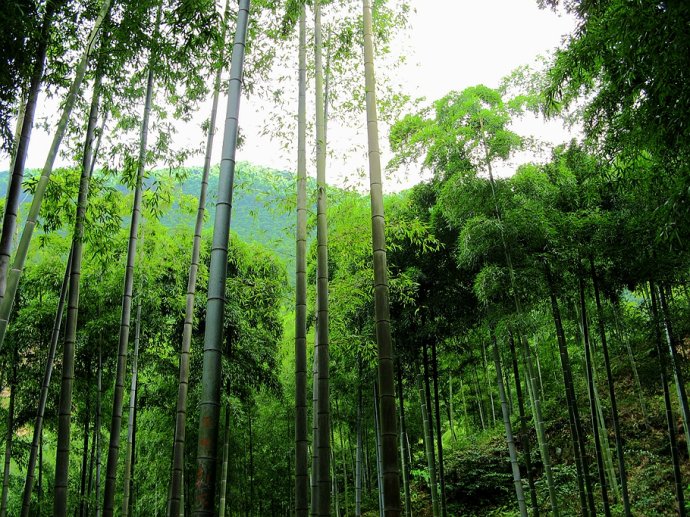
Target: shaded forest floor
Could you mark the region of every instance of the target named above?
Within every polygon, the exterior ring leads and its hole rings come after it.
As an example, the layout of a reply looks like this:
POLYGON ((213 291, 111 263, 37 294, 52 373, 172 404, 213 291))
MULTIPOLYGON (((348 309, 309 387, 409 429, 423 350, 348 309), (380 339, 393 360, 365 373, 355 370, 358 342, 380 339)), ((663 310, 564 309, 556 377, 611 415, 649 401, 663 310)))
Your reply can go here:
MULTIPOLYGON (((630 499, 633 515, 646 516, 677 515, 674 493, 671 456, 660 383, 643 383, 645 392, 644 399, 648 413, 646 422, 630 375, 617 377, 616 387, 630 499)), ((448 510, 449 515, 495 516, 519 515, 502 424, 497 413, 495 424, 486 429, 467 433, 456 426, 455 439, 448 430, 443 436, 448 510)), ((571 516, 580 515, 576 470, 567 416, 563 416, 564 395, 558 400, 546 400, 544 415, 554 477, 557 485, 561 514, 571 516)), ((433 516, 430 496, 427 485, 424 455, 413 457, 411 489, 414 515, 433 516)), ((591 424, 586 392, 578 392, 582 423, 586 434, 589 467, 598 512, 603 512, 591 424)), ((540 510, 544 516, 550 514, 547 486, 538 452, 537 438, 533 428, 529 426, 531 454, 540 510)), ((689 453, 679 414, 676 428, 683 480, 690 479, 689 453)), ((529 508, 529 492, 524 464, 524 451, 520 446, 519 420, 515 406, 512 417, 516 443, 518 448, 526 500, 529 508)), ((612 489, 609 482, 609 498, 613 515, 624 515, 620 497, 610 492, 621 493, 617 483, 617 489, 612 489)), ((614 435, 607 413, 608 438, 614 463, 616 461, 614 435)), ((605 396, 605 385, 598 391, 607 410, 609 398, 605 396)), ((690 485, 685 485, 686 502, 690 497, 690 485)), ((643 379, 647 372, 642 369, 643 379)))

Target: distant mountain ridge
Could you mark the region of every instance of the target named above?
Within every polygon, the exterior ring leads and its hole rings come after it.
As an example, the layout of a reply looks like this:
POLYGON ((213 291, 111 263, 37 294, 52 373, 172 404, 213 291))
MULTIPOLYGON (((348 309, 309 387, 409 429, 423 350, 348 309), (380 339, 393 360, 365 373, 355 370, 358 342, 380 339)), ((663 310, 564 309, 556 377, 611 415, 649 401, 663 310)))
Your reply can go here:
MULTIPOLYGON (((231 230, 238 234, 241 239, 250 242, 257 242, 272 250, 285 262, 289 272, 294 270, 294 232, 296 217, 294 210, 296 191, 296 179, 294 173, 257 166, 246 162, 238 162, 236 167, 231 222, 231 230)), ((200 188, 202 171, 202 167, 189 167, 184 170, 186 178, 173 188, 173 209, 165 213, 161 218, 161 222, 168 227, 186 227, 193 231, 197 205, 192 198, 198 198, 200 188), (176 193, 181 193, 185 198, 185 209, 180 209, 180 203, 184 200, 176 193)), ((205 228, 212 227, 218 191, 219 167, 214 165, 210 173, 206 205, 207 213, 205 228)), ((7 195, 8 171, 0 171, 0 195, 3 199, 7 195)), ((27 171, 26 177, 41 172, 36 170, 27 171)), ((119 185, 117 189, 126 192, 126 187, 119 185)), ((30 196, 26 196, 24 202, 30 202, 30 196)))

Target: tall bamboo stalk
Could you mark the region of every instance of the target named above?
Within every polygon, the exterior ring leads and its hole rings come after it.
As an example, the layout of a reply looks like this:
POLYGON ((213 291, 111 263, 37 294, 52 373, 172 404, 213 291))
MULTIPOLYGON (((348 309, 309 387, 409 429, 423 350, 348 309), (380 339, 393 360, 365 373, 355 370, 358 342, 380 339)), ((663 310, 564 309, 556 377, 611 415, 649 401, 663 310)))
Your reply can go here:
POLYGON ((362 490, 363 464, 362 416, 362 369, 361 358, 358 356, 358 374, 357 397, 357 435, 356 458, 355 485, 355 517, 361 517, 362 490))
POLYGON ((12 446, 14 431, 14 414, 16 394, 18 385, 17 382, 17 367, 19 362, 16 343, 15 343, 12 365, 12 378, 7 418, 7 426, 5 443, 2 494, 0 504, 0 517, 7 517, 9 487, 9 483, 12 451, 12 446))
POLYGON ((28 517, 30 511, 31 495, 33 488, 37 455, 39 450, 41 440, 43 423, 49 388, 58 343, 71 270, 72 250, 70 250, 64 277, 62 282, 56 314, 51 335, 51 339, 39 399, 39 403, 33 429, 32 443, 29 456, 22 500, 21 517, 28 517))
POLYGON ((401 361, 398 357, 397 362, 398 394, 400 413, 400 441, 401 463, 403 483, 403 489, 405 496, 405 516, 411 517, 411 495, 409 483, 409 465, 406 460, 407 446, 405 438, 407 437, 403 392, 403 381, 401 361))
POLYGON ((684 432, 686 440, 686 445, 690 455, 690 408, 688 401, 684 376, 680 363, 677 350, 671 323, 670 315, 663 286, 657 286, 657 293, 662 316, 663 328, 669 351, 670 363, 674 378, 684 432))
POLYGON ((225 126, 214 228, 209 271, 207 312, 204 342, 202 389, 199 407, 199 433, 198 440, 195 505, 194 514, 199 517, 213 515, 215 505, 217 450, 221 379, 223 329, 229 234, 235 166, 235 155, 238 131, 239 106, 241 93, 244 59, 250 4, 250 0, 240 0, 231 65, 227 112, 225 126))
POLYGON ((229 1, 226 0, 221 36, 221 44, 219 60, 214 81, 212 105, 206 147, 193 240, 191 262, 189 270, 186 297, 185 314, 179 363, 179 375, 175 430, 173 450, 173 462, 168 517, 178 517, 181 511, 181 503, 183 489, 182 480, 184 465, 186 431, 187 399, 189 384, 189 359, 193 329, 195 298, 200 256, 203 226, 213 144, 216 128, 216 122, 222 73, 224 69, 225 44, 229 14, 229 1))
POLYGON ((441 423, 441 416, 439 399, 438 376, 438 365, 435 341, 432 341, 432 370, 434 393, 434 410, 435 416, 438 457, 438 467, 441 492, 440 494, 441 516, 446 517, 447 513, 446 496, 445 475, 444 470, 443 449, 441 423))
POLYGON ((230 439, 230 405, 227 403, 225 414, 224 437, 224 446, 220 488, 219 505, 219 517, 225 517, 227 490, 228 466, 230 439))
POLYGON ((384 506, 385 517, 399 516, 401 512, 400 485, 398 461, 393 356, 390 323, 388 276, 386 256, 385 227, 376 99, 376 91, 371 3, 370 0, 363 0, 364 48, 365 81, 370 182, 372 223, 376 332, 378 348, 378 378, 380 394, 384 506))
POLYGON ((431 425, 429 421, 427 398, 421 377, 418 381, 419 398, 420 396, 424 436, 424 443, 428 469, 429 473, 429 486, 432 502, 432 512, 434 517, 439 517, 440 513, 437 488, 435 459, 433 445, 433 441, 431 437, 431 425))
POLYGON ((606 470, 608 484, 613 501, 621 501, 621 496, 613 461, 613 454, 608 439, 608 430, 606 424, 603 407, 597 386, 598 380, 596 367, 593 364, 593 375, 595 402, 600 432, 600 439, 603 457, 606 470))
POLYGON ((668 356, 662 343, 661 328, 655 285, 650 281, 650 285, 652 316, 653 324, 655 332, 657 353, 658 357, 661 381, 663 387, 667 429, 669 440, 674 477, 674 484, 676 499, 678 506, 678 513, 680 517, 685 517, 686 513, 684 497, 682 477, 680 469, 680 458, 677 443, 675 425, 675 419, 671 404, 670 391, 668 387, 668 377, 667 370, 668 356))
MULTIPOLYGON (((152 104, 154 76, 153 63, 156 53, 150 49, 145 102, 141 128, 137 174, 130 227, 125 275, 124 281, 117 363, 110 431, 110 436, 105 479, 103 513, 105 517, 111 517, 114 513, 117 467, 120 445, 120 438, 123 404, 127 352, 129 341, 131 312, 135 262, 137 250, 138 237, 138 230, 141 214, 142 192, 143 179, 146 163, 149 120, 152 104)), ((158 6, 155 25, 154 40, 159 32, 162 8, 162 3, 158 6)))
POLYGON ((349 506, 348 475, 347 467, 346 450, 344 440, 344 433, 342 421, 340 416, 338 400, 336 397, 336 416, 339 422, 339 430, 341 453, 341 458, 343 470, 344 501, 345 512, 347 515, 347 510, 349 506))
MULTIPOLYGON (((100 98, 103 71, 101 59, 99 59, 95 78, 85 139, 75 222, 72 240, 72 252, 63 355, 62 376, 58 420, 57 446, 54 497, 54 515, 65 515, 68 508, 68 478, 71 428, 72 394, 74 379, 74 366, 78 319, 80 286, 83 248, 83 238, 91 175, 91 166, 100 98)), ((106 46, 102 42, 101 50, 106 46)))
POLYGON ((95 427, 96 433, 96 467, 95 490, 95 516, 100 517, 101 513, 100 497, 101 477, 101 468, 102 464, 101 459, 101 429, 102 407, 102 353, 101 340, 99 337, 98 350, 97 398, 96 419, 95 427))
POLYGON ((86 398, 85 405, 84 425, 83 430, 83 441, 82 458, 79 500, 79 511, 78 516, 83 517, 85 514, 86 509, 87 473, 88 466, 89 438, 89 428, 91 412, 90 411, 91 357, 90 354, 87 363, 87 373, 86 380, 88 388, 84 397, 86 398))
POLYGON ((306 349, 307 321, 306 240, 307 229, 306 194, 306 18, 304 5, 302 4, 299 21, 299 37, 298 108, 298 149, 297 172, 297 218, 296 241, 296 296, 295 319, 295 444, 295 516, 306 517, 309 511, 308 500, 309 488, 308 463, 307 402, 307 353, 306 349))
POLYGON ((619 417, 615 392, 615 388, 608 348, 603 310, 600 297, 599 282, 593 258, 590 258, 591 275, 594 289, 595 299, 597 310, 599 332, 606 371, 608 389, 616 444, 616 448, 621 488, 622 499, 624 510, 626 517, 630 517, 631 513, 629 497, 627 485, 627 478, 623 447, 622 434, 620 428, 619 417))
POLYGON ((560 513, 556 493, 556 489, 552 471, 549 451, 544 428, 544 424, 541 409, 541 399, 537 391, 536 382, 530 347, 525 337, 518 333, 518 340, 522 347, 522 351, 524 363, 526 370, 526 384, 531 404, 534 423, 537 434, 538 444, 546 477, 552 516, 557 517, 560 513))
POLYGON ((384 511, 383 477, 382 458, 382 445, 380 423, 380 412, 378 398, 378 388, 376 382, 374 385, 374 395, 373 399, 374 405, 375 442, 376 448, 376 468, 378 493, 379 511, 379 515, 382 515, 384 511))
POLYGON ((618 340, 625 344, 634 380, 640 406, 645 425, 649 428, 648 413, 640 380, 634 355, 630 344, 630 340, 625 336, 620 326, 618 312, 620 309, 620 305, 616 304, 613 313, 613 317, 618 340))
POLYGON ((88 475, 86 499, 83 506, 79 509, 81 510, 80 517, 87 517, 91 515, 92 494, 93 490, 95 454, 96 450, 96 434, 97 430, 94 424, 92 430, 93 436, 91 442, 91 447, 88 470, 88 475))
POLYGON ((497 341, 493 330, 492 329, 493 351, 493 357, 496 370, 499 396, 501 403, 502 413, 506 437, 506 441, 508 448, 516 496, 520 513, 522 517, 527 517, 527 507, 525 501, 522 484, 516 449, 513 437, 512 426, 503 381, 501 364, 497 341))
POLYGON ((557 298, 553 278, 548 264, 546 262, 544 269, 550 297, 552 315, 556 331, 564 383, 566 401, 568 408, 572 442, 576 462, 578 486, 582 513, 595 515, 596 512, 584 445, 584 438, 573 383, 571 366, 557 298))
POLYGON ((591 354, 591 349, 589 335, 589 328, 586 309, 586 304, 583 278, 578 274, 578 281, 580 301, 582 329, 585 352, 586 369, 588 389, 590 401, 590 410, 597 462, 598 472, 604 508, 604 512, 607 517, 611 515, 608 493, 607 480, 606 481, 604 462, 600 437, 600 432, 596 409, 596 396, 594 391, 593 368, 591 354))
POLYGON ((128 419, 128 432, 123 481, 122 517, 128 517, 130 510, 130 499, 132 484, 132 471, 134 451, 134 440, 135 420, 138 374, 138 362, 140 339, 141 313, 141 301, 142 291, 141 287, 137 297, 137 305, 135 325, 135 332, 134 349, 132 363, 132 371, 128 419))
POLYGON ((311 505, 310 516, 318 516, 318 481, 319 471, 318 466, 319 460, 318 437, 318 348, 317 344, 318 338, 318 318, 316 318, 315 331, 315 338, 313 358, 312 377, 312 444, 310 498, 311 505))
POLYGON ((317 254, 318 340, 318 394, 317 409, 318 431, 318 463, 317 467, 318 501, 317 515, 324 517, 330 515, 330 493, 331 488, 330 473, 330 446, 329 375, 329 356, 328 257, 326 174, 325 108, 323 89, 322 39, 320 0, 315 0, 314 7, 315 45, 314 50, 315 58, 316 147, 317 189, 317 254))
POLYGON ((492 390, 491 387, 491 382, 489 381, 488 364, 486 356, 486 345, 484 339, 481 339, 481 358, 483 367, 484 379, 486 386, 487 391, 489 395, 492 419, 492 425, 495 426, 496 424, 496 413, 492 390))
MULTIPOLYGON (((508 338, 510 350, 513 371, 513 375, 520 419, 520 430, 521 444, 524 451, 523 455, 524 459, 530 492, 531 507, 533 517, 539 517, 539 509, 538 502, 531 457, 531 450, 527 428, 527 422, 523 395, 513 334, 510 332, 508 338)), ((538 433, 538 442, 542 441, 538 433)), ((550 474, 550 466, 548 471, 550 474)), ((547 478, 547 486, 549 480, 547 478)))

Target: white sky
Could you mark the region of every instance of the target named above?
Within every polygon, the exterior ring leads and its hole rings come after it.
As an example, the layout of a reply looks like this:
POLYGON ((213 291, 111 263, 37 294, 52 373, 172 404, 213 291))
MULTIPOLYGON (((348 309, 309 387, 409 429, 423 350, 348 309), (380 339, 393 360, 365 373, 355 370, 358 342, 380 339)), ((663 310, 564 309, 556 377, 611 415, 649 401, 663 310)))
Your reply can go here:
MULTIPOLYGON (((410 29, 397 43, 397 51, 408 54, 407 63, 395 70, 391 77, 394 83, 403 85, 404 92, 416 97, 425 97, 428 104, 453 90, 460 90, 479 83, 495 88, 502 78, 520 65, 532 63, 538 54, 546 54, 560 44, 562 37, 574 29, 574 19, 538 8, 534 0, 410 0, 417 13, 410 13, 410 29)), ((253 99, 243 99, 240 112, 240 124, 247 143, 237 152, 237 159, 282 170, 295 170, 296 152, 285 152, 279 143, 259 134, 270 110, 253 99)), ((330 159, 329 175, 334 183, 350 185, 358 181, 350 179, 357 170, 363 170, 366 162, 364 152, 344 156, 345 148, 339 153, 340 146, 350 145, 353 140, 366 142, 364 119, 360 124, 345 128, 329 126, 329 144, 340 159, 330 159)), ((558 144, 569 139, 569 133, 557 124, 533 119, 517 122, 514 127, 520 134, 529 135, 558 144)), ((31 168, 41 168, 52 136, 38 127, 34 130, 27 166, 31 168)), ((207 117, 209 102, 202 106, 202 111, 194 123, 179 128, 183 141, 200 142, 199 122, 207 117)), ((400 172, 387 184, 386 191, 397 190, 420 181, 419 171, 400 172)), ((384 167, 390 157, 387 147, 387 126, 381 129, 382 160, 384 167)), ((219 163, 222 138, 216 138, 213 163, 219 163)), ((219 124, 221 128, 226 100, 222 97, 219 107, 219 124)), ((42 108, 56 110, 56 102, 52 101, 39 106, 38 118, 42 108)), ((204 158, 199 156, 189 161, 188 165, 200 165, 204 158)), ((8 159, 3 155, 0 169, 8 169, 8 159)), ((533 157, 520 155, 515 162, 525 161, 533 157)))
MULTIPOLYGON (((406 63, 391 78, 392 82, 403 86, 404 92, 414 97, 425 97, 428 104, 453 90, 459 90, 478 84, 497 87, 503 77, 520 65, 532 63, 537 56, 549 53, 561 43, 563 36, 573 30, 576 21, 571 17, 555 14, 552 10, 540 10, 534 0, 411 0, 416 13, 410 13, 410 28, 398 43, 409 56, 406 63)), ((278 143, 266 138, 248 138, 244 147, 238 153, 238 158, 280 169, 294 170, 296 153, 285 154, 278 143)), ((517 133, 557 144, 570 139, 570 133, 558 122, 548 122, 530 116, 514 124, 517 133)), ((337 184, 361 184, 361 180, 351 180, 358 170, 363 170, 366 164, 366 155, 362 152, 341 160, 330 158, 328 166, 328 174, 337 184)), ((336 149, 337 156, 338 143, 344 144, 354 139, 366 143, 364 115, 358 127, 338 128, 329 126, 329 146, 336 149)), ((387 191, 399 190, 418 182, 422 178, 418 170, 399 171, 385 186, 387 191)), ((253 115, 250 99, 241 106, 240 120, 246 131, 252 126, 258 128, 265 121, 258 117, 249 121, 247 117, 253 115)), ((387 144, 387 126, 381 125, 380 130, 383 167, 391 157, 387 144)), ((515 158, 513 165, 536 158, 526 152, 515 158)), ((505 175, 514 169, 514 165, 498 172, 505 175)))

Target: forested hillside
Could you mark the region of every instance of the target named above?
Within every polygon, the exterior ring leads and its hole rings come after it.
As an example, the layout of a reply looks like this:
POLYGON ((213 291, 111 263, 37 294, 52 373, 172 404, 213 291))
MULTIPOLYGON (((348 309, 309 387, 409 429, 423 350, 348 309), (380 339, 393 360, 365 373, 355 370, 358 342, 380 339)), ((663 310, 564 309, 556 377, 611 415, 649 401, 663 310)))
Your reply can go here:
POLYGON ((393 53, 423 4, 405 0, 351 2, 242 0, 219 5, 213 0, 9 0, 0 4, 2 58, 0 62, 0 139, 10 167, 0 177, 0 449, 3 453, 0 516, 403 516, 685 516, 690 506, 690 408, 687 395, 690 355, 690 179, 689 7, 685 2, 537 1, 540 8, 573 18, 574 28, 551 57, 516 69, 498 84, 452 88, 438 99, 415 99, 392 79, 405 60, 393 53), (242 143, 269 136, 294 156, 294 170, 280 171, 242 160, 242 143), (518 129, 525 119, 573 128, 574 139, 552 145, 518 129), (339 188, 359 182, 330 176, 334 160, 345 162, 353 179, 366 153, 369 190, 339 188), (189 147, 176 142, 175 134, 208 106, 212 108, 189 147), (244 129, 243 113, 265 110, 272 115, 261 136, 244 129), (396 194, 385 188, 386 176, 414 174, 414 186, 396 194), (44 150, 31 135, 36 126, 53 131, 53 141, 44 150), (47 154, 42 169, 26 168, 30 153, 47 154), (46 94, 62 99, 54 114, 43 100, 46 94))
MULTIPOLYGON (((294 189, 295 178, 292 174, 241 162, 237 164, 239 178, 235 187, 233 229, 242 240, 263 244, 272 249, 287 265, 289 270, 294 269, 294 246, 291 241, 294 231, 294 218, 290 215, 295 202, 285 194, 294 189)), ((158 218, 163 225, 171 229, 184 229, 193 226, 196 213, 196 203, 202 171, 199 167, 177 168, 173 180, 167 171, 161 170, 155 171, 146 186, 153 191, 160 189, 160 196, 165 200, 158 218)), ((213 220, 218 186, 218 167, 213 167, 210 172, 208 192, 209 199, 206 220, 213 220)), ((71 175, 72 188, 78 188, 76 171, 60 170, 52 178, 71 175)), ((0 173, 0 197, 6 197, 7 171, 0 173)), ((126 187, 112 178, 107 185, 126 195, 126 187)), ((31 199, 31 192, 27 191, 23 199, 26 210, 31 199)), ((41 171, 27 171, 28 178, 36 177, 41 171)), ((56 191, 55 196, 61 196, 62 192, 56 191)))

